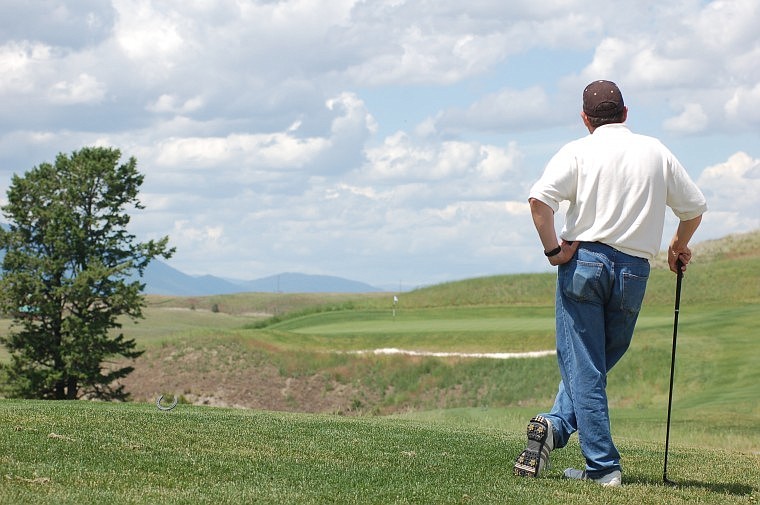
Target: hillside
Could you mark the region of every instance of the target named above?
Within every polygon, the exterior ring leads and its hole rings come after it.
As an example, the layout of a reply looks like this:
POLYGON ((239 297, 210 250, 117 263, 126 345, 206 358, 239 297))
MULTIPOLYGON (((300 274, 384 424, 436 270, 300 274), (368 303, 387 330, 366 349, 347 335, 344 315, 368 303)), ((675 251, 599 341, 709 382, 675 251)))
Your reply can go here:
POLYGON ((246 293, 206 297, 150 296, 145 322, 123 328, 146 351, 125 383, 136 401, 129 403, 0 400, 0 504, 179 503, 434 503, 627 504, 692 503, 755 504, 760 494, 760 371, 759 367, 760 257, 749 236, 707 246, 712 252, 698 255, 684 279, 674 393, 669 475, 679 487, 662 486, 662 463, 673 316, 674 275, 661 267, 654 270, 632 348, 610 375, 608 388, 613 433, 623 456, 625 487, 614 490, 560 479, 562 467, 583 465, 575 436, 566 449, 552 454, 553 468, 538 480, 516 479, 510 474, 514 456, 523 448, 526 419, 551 405, 558 380, 555 356, 523 354, 553 349, 553 274, 498 276, 443 284, 404 294, 396 305, 387 293, 335 294, 246 293), (179 396, 180 405, 165 413, 154 404, 159 394, 179 396), (416 350, 416 355, 378 353, 378 349, 416 350), (511 358, 474 357, 473 353, 510 353, 511 358))
MULTIPOLYGON (((134 364, 136 370, 124 382, 136 401, 152 403, 159 394, 178 395, 186 403, 291 411, 358 414, 384 414, 435 409, 544 405, 551 401, 558 376, 554 356, 519 360, 506 360, 376 353, 380 349, 469 354, 545 352, 553 350, 553 273, 494 276, 441 284, 401 294, 396 305, 388 293, 246 293, 200 297, 149 296, 145 320, 136 325, 126 322, 125 334, 136 339, 145 353, 134 364), (538 376, 545 378, 537 383, 529 378, 538 376)), ((703 363, 705 354, 740 365, 760 351, 749 335, 756 334, 760 301, 760 258, 757 232, 695 246, 695 258, 684 280, 681 321, 685 355, 693 357, 691 363, 703 363)), ((616 404, 649 407, 662 400, 666 385, 670 338, 672 330, 674 275, 662 268, 653 270, 634 346, 616 372, 633 380, 614 392, 616 404)), ((746 368, 721 376, 719 367, 688 371, 690 388, 701 388, 705 395, 698 401, 719 402, 720 384, 739 399, 760 397, 760 376, 753 384, 748 378, 757 376, 756 366, 749 362, 746 368)))
MULTIPOLYGON (((369 293, 383 291, 379 288, 362 282, 332 276, 286 272, 252 280, 224 279, 210 275, 196 276, 188 275, 161 261, 154 261, 148 267, 142 280, 146 283, 145 293, 152 295, 185 296, 198 297, 251 292, 270 293, 369 293)), ((702 261, 720 258, 730 254, 736 256, 751 255, 760 248, 760 231, 734 235, 698 244, 694 248, 695 255, 702 261)), ((653 263, 654 268, 663 268, 666 264, 665 254, 660 254, 653 263)), ((432 286, 437 291, 441 286, 432 286)))
MULTIPOLYGON (((540 352, 553 350, 553 274, 533 274, 488 277, 443 284, 402 294, 396 306, 388 294, 342 295, 247 294, 192 298, 152 297, 147 320, 132 330, 147 351, 136 363, 136 371, 124 381, 137 401, 152 401, 160 394, 176 394, 188 403, 293 411, 349 414, 385 414, 446 408, 545 405, 551 401, 558 378, 554 356, 523 360, 505 360, 375 353, 375 349, 399 349, 423 352, 502 353, 540 352), (529 378, 538 376, 545 378, 537 383, 529 378)), ((684 280, 681 320, 684 362, 698 368, 681 370, 690 389, 704 393, 693 402, 720 403, 721 390, 730 389, 732 397, 747 405, 760 395, 760 378, 750 358, 759 352, 758 343, 749 338, 758 324, 760 255, 750 245, 753 237, 744 237, 729 248, 708 245, 722 252, 696 257, 684 280), (719 365, 705 367, 705 358, 734 363, 731 374, 723 374, 719 365)), ((667 270, 654 269, 632 351, 614 372, 631 380, 613 384, 611 391, 615 404, 651 408, 665 397, 673 312, 674 275, 667 270)))
MULTIPOLYGON (((750 232, 730 235, 717 239, 699 242, 692 247, 695 263, 709 263, 715 260, 757 257, 760 253, 760 229, 750 232)), ((662 251, 657 257, 654 263, 654 267, 663 268, 667 266, 667 262, 666 251, 662 251)))
MULTIPOLYGON (((456 281, 430 286, 399 294, 398 309, 463 306, 553 305, 555 275, 551 273, 500 275, 456 281)), ((280 293, 266 291, 257 293, 247 292, 224 295, 184 297, 180 296, 148 296, 153 306, 184 308, 210 309, 215 305, 222 312, 235 315, 247 313, 282 317, 293 312, 368 308, 392 310, 394 294, 381 292, 353 293, 344 292, 322 293, 280 293)), ((702 284, 685 292, 684 297, 698 296, 701 301, 740 297, 752 300, 759 297, 755 274, 750 264, 760 257, 760 230, 752 232, 728 236, 722 239, 698 243, 693 246, 694 255, 687 282, 714 284, 705 290, 702 284), (726 270, 729 277, 725 282, 713 282, 716 275, 726 270), (732 294, 740 286, 743 293, 732 294)), ((647 303, 666 303, 673 298, 672 287, 673 281, 670 274, 663 276, 661 271, 667 269, 665 253, 661 253, 653 262, 653 275, 647 294, 647 303)))

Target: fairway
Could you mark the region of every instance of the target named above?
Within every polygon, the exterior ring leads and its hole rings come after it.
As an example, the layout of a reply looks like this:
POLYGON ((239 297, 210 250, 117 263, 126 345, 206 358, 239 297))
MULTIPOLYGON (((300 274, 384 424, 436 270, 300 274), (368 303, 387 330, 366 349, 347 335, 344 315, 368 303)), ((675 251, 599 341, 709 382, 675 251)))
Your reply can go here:
POLYGON ((622 488, 609 490, 593 484, 561 479, 561 469, 581 463, 576 442, 552 455, 555 467, 539 479, 515 478, 511 472, 513 456, 523 447, 524 412, 495 412, 499 425, 474 425, 453 413, 449 420, 325 416, 211 408, 181 405, 171 412, 159 412, 154 405, 81 402, 0 401, 0 505, 51 504, 57 505, 222 503, 309 504, 417 503, 422 504, 605 504, 720 503, 726 505, 756 503, 760 478, 760 457, 702 448, 696 449, 673 445, 669 476, 680 484, 675 488, 661 485, 662 445, 656 442, 622 439, 626 483, 622 488))
MULTIPOLYGON (((300 334, 324 335, 373 334, 377 335, 398 334, 411 334, 422 335, 426 333, 443 334, 450 332, 463 333, 497 333, 505 335, 523 334, 527 337, 549 334, 553 334, 555 325, 553 309, 547 309, 538 314, 516 315, 514 310, 501 309, 488 311, 478 310, 462 311, 448 311, 447 315, 425 311, 415 311, 410 315, 400 315, 395 317, 384 312, 360 312, 333 318, 318 316, 302 318, 272 327, 300 334), (329 319, 340 319, 333 322, 329 319)), ((637 326, 643 329, 659 327, 671 322, 672 316, 642 315, 637 326)))
POLYGON ((760 477, 760 461, 757 455, 729 454, 724 451, 674 445, 669 475, 680 484, 677 489, 661 485, 662 445, 623 437, 619 445, 624 455, 626 486, 611 491, 592 484, 561 479, 561 468, 580 464, 577 442, 553 454, 555 468, 539 479, 520 479, 511 474, 512 457, 523 447, 524 412, 494 412, 501 424, 479 426, 452 419, 354 418, 221 409, 181 405, 171 412, 160 412, 153 405, 76 402, 28 402, 0 400, 0 504, 20 504, 235 503, 475 503, 482 504, 507 503, 550 505, 557 503, 606 504, 710 503, 737 504, 755 503, 760 477))
POLYGON ((439 319, 407 320, 399 317, 398 320, 364 320, 360 322, 351 322, 323 323, 290 330, 296 333, 329 334, 336 335, 354 333, 412 333, 431 332, 440 333, 469 331, 467 332, 522 331, 544 332, 550 331, 554 323, 552 319, 539 320, 533 319, 501 318, 495 317, 470 320, 454 319, 439 319))

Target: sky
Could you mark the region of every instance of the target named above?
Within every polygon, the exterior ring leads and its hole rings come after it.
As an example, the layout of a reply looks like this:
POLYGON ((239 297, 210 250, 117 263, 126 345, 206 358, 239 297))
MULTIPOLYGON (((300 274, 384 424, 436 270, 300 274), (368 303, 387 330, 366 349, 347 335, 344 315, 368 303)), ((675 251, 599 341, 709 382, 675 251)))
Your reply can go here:
MULTIPOLYGON (((530 218, 526 195, 549 159, 564 143, 588 134, 580 119, 582 89, 594 79, 617 81, 629 109, 628 126, 635 132, 658 137, 671 149, 703 191, 710 207, 692 243, 760 228, 760 2, 753 0, 617 0, 470 0, 66 0, 2 0, 0 10, 0 204, 5 204, 11 177, 87 146, 116 147, 125 159, 134 156, 145 179, 139 198, 145 209, 132 211, 129 229, 140 241, 168 236, 177 253, 167 263, 185 273, 248 280, 288 272, 338 276, 379 286, 415 287, 480 276, 551 270, 530 218)), ((662 245, 666 248, 677 222, 671 215, 666 222, 662 245)))

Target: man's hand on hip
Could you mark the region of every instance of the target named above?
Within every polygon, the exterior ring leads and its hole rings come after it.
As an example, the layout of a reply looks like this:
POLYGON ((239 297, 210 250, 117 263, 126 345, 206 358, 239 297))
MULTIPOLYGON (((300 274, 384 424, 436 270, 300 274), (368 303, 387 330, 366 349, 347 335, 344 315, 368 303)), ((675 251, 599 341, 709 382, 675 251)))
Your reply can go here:
POLYGON ((561 244, 560 243, 561 251, 557 254, 547 258, 552 266, 556 266, 564 264, 568 262, 572 259, 580 244, 581 243, 577 241, 573 242, 568 242, 563 240, 561 244))

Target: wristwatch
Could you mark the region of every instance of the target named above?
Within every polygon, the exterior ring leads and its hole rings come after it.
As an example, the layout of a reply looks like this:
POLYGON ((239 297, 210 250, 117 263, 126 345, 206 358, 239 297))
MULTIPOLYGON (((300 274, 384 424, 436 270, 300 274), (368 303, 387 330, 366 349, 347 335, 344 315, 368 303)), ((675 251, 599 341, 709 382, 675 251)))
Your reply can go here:
POLYGON ((560 253, 561 251, 561 246, 557 246, 556 248, 551 250, 552 251, 544 251, 545 256, 548 257, 552 257, 560 253))

